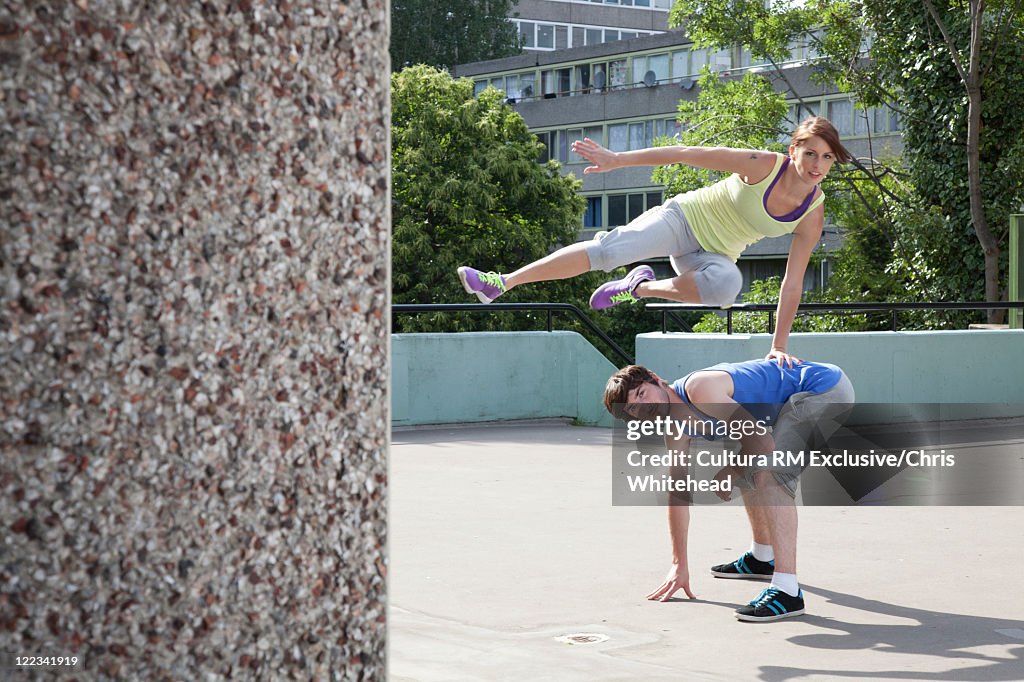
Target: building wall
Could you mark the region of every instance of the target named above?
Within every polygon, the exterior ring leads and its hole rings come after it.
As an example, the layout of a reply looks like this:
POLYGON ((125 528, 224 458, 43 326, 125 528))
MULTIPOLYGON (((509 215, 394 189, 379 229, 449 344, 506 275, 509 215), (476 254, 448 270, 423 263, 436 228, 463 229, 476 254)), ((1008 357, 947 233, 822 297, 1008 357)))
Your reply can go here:
MULTIPOLYGON (((640 7, 601 3, 564 0, 519 0, 514 7, 514 15, 521 19, 595 25, 643 30, 660 31, 667 30, 668 9, 657 7, 640 7)), ((651 5, 666 5, 665 0, 649 0, 651 5)))
MULTIPOLYGON (((821 333, 795 333, 790 336, 789 351, 802 359, 832 363, 842 367, 855 387, 858 403, 1005 403, 1024 408, 1024 393, 1020 388, 1024 380, 1024 365, 1016 361, 1024 336, 1021 330, 951 330, 936 331, 821 333)), ((764 357, 771 345, 771 334, 717 334, 649 333, 636 336, 636 360, 671 381, 692 371, 723 362, 738 362, 764 357)))
POLYGON ((78 679, 385 679, 386 459, 388 438, 389 120, 387 3, 368 0, 358 9, 325 0, 286 3, 128 2, 95 0, 70 3, 7 3, 1 13, 3 218, 0 230, 0 517, 5 539, 0 554, 0 651, 8 656, 77 656, 78 664, 61 671, 78 679))
POLYGON ((392 395, 392 419, 395 426, 566 417, 584 424, 609 426, 612 420, 602 405, 603 386, 617 368, 576 332, 551 332, 487 332, 432 334, 397 334, 393 335, 392 372, 394 379, 392 395))

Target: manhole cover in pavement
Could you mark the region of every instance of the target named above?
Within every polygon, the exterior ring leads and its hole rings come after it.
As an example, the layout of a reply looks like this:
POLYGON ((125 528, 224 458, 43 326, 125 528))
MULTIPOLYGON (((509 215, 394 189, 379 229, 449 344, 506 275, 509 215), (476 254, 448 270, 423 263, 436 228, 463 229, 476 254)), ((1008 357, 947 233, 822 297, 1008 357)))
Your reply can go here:
POLYGON ((596 633, 573 633, 554 638, 560 642, 570 644, 593 644, 608 641, 609 637, 605 635, 596 633))

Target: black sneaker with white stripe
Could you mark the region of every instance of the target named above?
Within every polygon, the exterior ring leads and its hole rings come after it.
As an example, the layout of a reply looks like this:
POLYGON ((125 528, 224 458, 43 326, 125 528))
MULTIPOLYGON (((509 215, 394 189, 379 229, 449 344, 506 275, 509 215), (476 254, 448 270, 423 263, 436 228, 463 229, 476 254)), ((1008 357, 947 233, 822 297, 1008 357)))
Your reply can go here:
POLYGON ((757 559, 748 551, 735 561, 711 567, 711 573, 714 577, 723 578, 758 580, 770 580, 774 572, 774 560, 765 562, 757 559))
POLYGON ((735 613, 736 618, 742 621, 753 622, 768 622, 798 616, 805 613, 802 589, 795 598, 775 586, 764 589, 751 603, 737 609, 735 613))

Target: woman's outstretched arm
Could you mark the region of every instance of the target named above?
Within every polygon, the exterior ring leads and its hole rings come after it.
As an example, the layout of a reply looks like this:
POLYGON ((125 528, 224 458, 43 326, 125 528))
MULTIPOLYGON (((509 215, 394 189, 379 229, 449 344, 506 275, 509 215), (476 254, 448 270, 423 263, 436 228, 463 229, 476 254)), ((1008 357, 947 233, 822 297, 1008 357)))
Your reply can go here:
POLYGON ((589 161, 592 165, 584 169, 584 173, 604 172, 621 167, 666 165, 679 163, 717 171, 740 174, 747 183, 756 183, 763 179, 773 170, 778 154, 766 151, 723 147, 701 147, 681 146, 655 147, 623 152, 613 152, 588 138, 573 143, 573 151, 589 161))

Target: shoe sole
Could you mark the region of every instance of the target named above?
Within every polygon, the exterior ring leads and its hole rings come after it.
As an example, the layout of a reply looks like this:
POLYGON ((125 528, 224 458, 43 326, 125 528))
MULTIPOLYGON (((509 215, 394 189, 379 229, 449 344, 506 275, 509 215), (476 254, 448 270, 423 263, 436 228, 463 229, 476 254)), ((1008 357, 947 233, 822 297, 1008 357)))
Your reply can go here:
POLYGON ((751 574, 727 573, 711 571, 711 575, 716 578, 733 579, 750 580, 767 581, 771 580, 772 575, 760 574, 751 574))
POLYGON ((472 294, 476 295, 480 302, 487 304, 491 303, 493 299, 487 297, 482 292, 478 292, 472 289, 469 284, 466 277, 466 267, 459 267, 457 271, 460 279, 466 292, 472 294))
POLYGON ((797 611, 792 611, 779 615, 775 615, 764 617, 759 617, 751 615, 736 613, 734 615, 738 620, 746 622, 767 622, 780 620, 798 616, 804 615, 806 609, 801 609, 797 611))

